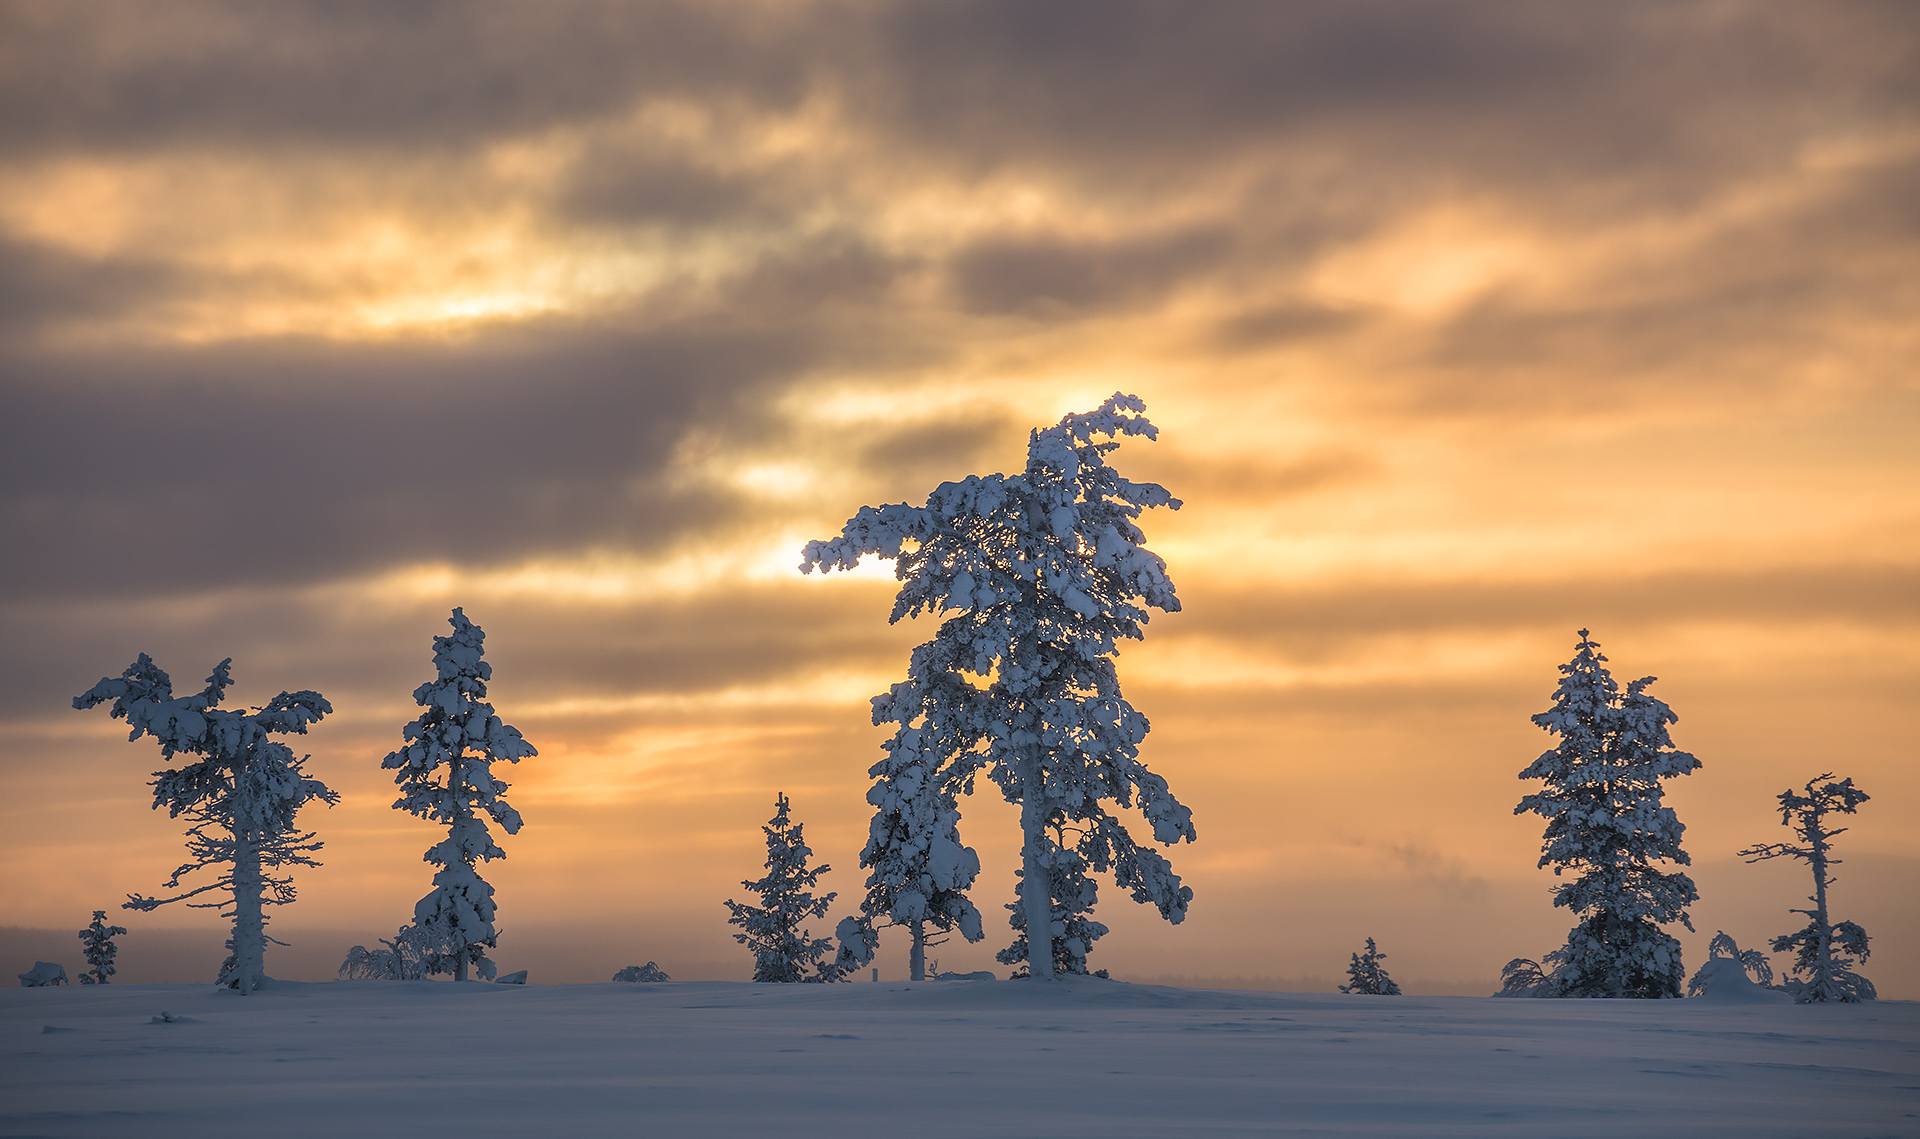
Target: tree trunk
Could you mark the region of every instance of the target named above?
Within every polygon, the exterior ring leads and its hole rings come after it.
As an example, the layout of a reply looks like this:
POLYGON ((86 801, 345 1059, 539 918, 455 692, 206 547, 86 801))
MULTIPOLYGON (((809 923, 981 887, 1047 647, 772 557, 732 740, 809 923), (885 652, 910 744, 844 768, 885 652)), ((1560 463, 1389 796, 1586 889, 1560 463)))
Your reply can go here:
POLYGON ((455 961, 455 975, 454 980, 459 983, 468 980, 468 961, 463 952, 455 961))
POLYGON ((1022 820, 1024 837, 1022 898, 1028 944, 1029 974, 1036 979, 1053 979, 1051 874, 1045 859, 1047 838, 1045 826, 1044 782, 1036 760, 1029 766, 1022 801, 1022 820))
POLYGON ((910 976, 913 981, 925 981, 925 937, 924 922, 916 919, 911 926, 912 940, 910 955, 910 976))
POLYGON ((1816 955, 1813 982, 1817 999, 1824 1000, 1832 982, 1831 946, 1832 929, 1829 923, 1826 895, 1828 882, 1826 877, 1827 859, 1825 855, 1826 835, 1819 832, 1819 818, 1816 814, 1811 830, 1815 832, 1811 862, 1816 885, 1814 918, 1816 941, 1816 955))
POLYGON ((233 940, 235 963, 235 979, 242 994, 250 994, 264 976, 264 956, 263 881, 259 846, 251 830, 236 830, 235 835, 235 862, 233 874, 234 921, 233 940))

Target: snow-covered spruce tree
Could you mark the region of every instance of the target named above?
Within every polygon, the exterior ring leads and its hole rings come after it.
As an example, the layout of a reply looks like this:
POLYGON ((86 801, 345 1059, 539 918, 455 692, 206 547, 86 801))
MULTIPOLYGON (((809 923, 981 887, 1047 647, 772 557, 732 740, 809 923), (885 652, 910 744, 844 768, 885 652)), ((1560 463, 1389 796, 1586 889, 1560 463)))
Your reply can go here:
POLYGON ((824 960, 833 950, 832 938, 813 938, 803 923, 822 917, 837 894, 833 892, 815 897, 819 876, 831 870, 829 866, 807 867, 812 852, 803 840, 802 825, 789 819, 790 802, 782 792, 777 798, 776 814, 763 828, 767 844, 766 874, 762 879, 742 881, 742 886, 760 896, 761 906, 725 901, 731 915, 727 922, 743 929, 733 937, 755 955, 752 981, 782 983, 839 981, 845 973, 840 961, 824 960))
POLYGON ((1061 843, 1071 833, 1071 854, 1177 924, 1193 896, 1158 850, 1138 848, 1101 803, 1140 807, 1161 844, 1196 839, 1190 813, 1138 759, 1149 722, 1122 697, 1113 659, 1122 640, 1142 638, 1149 608, 1173 612, 1181 608, 1163 561, 1141 545, 1145 537, 1134 521, 1146 508, 1180 506, 1162 486, 1124 480, 1105 460, 1123 435, 1157 436, 1138 398, 1117 393, 1095 412, 1065 416, 1056 426, 1031 433, 1025 470, 941 484, 920 508, 905 503, 862 508, 837 538, 806 545, 801 570, 851 569, 869 552, 894 561, 900 588, 890 619, 949 612, 933 639, 913 650, 906 679, 874 701, 874 723, 894 725, 897 739, 917 732, 915 747, 938 757, 931 786, 968 794, 982 769, 1021 811, 1023 842, 1017 930, 1049 928, 1054 952, 1021 949, 1036 976, 1051 976, 1064 959, 1084 969, 1085 942, 1067 929, 1092 899, 1078 887, 1084 877, 1061 843))
POLYGON ((483 658, 484 632, 455 607, 449 619, 453 634, 434 637, 436 679, 417 688, 413 700, 425 710, 403 730, 407 745, 383 758, 382 767, 396 772, 395 781, 403 790, 394 807, 448 827, 448 837, 425 852, 424 860, 440 868, 433 878, 434 889, 416 904, 414 923, 428 973, 453 973, 455 980, 466 981, 470 964, 489 980, 496 971, 485 950, 496 946, 494 889, 476 873, 475 863, 506 857, 493 840, 485 818, 491 818, 512 835, 523 825, 519 813, 502 798, 510 786, 493 775, 490 764, 503 760, 514 763, 538 753, 519 731, 503 722, 484 699, 493 670, 483 658))
POLYGON ((1556 877, 1570 871, 1574 880, 1553 887, 1554 904, 1582 916, 1565 945, 1542 959, 1549 972, 1535 996, 1679 998, 1684 975, 1679 942, 1659 927, 1675 920, 1693 929, 1685 907, 1698 899, 1697 888, 1686 874, 1660 870, 1655 863, 1691 864, 1681 845, 1684 829, 1672 809, 1662 805, 1663 780, 1690 773, 1702 765, 1693 755, 1674 749, 1666 727, 1678 718, 1663 702, 1647 694, 1653 676, 1633 681, 1622 694, 1605 666, 1606 658, 1584 628, 1573 659, 1562 667, 1553 707, 1532 720, 1561 741, 1522 772, 1519 778, 1544 780, 1544 790, 1523 797, 1513 813, 1532 811, 1547 819, 1539 867, 1553 866, 1556 877))
POLYGON ((1378 951, 1374 939, 1368 936, 1364 955, 1358 953, 1352 954, 1349 969, 1350 984, 1338 986, 1341 992, 1363 995, 1402 995, 1399 985, 1393 981, 1380 963, 1386 955, 1378 951))
POLYGON ((174 697, 170 677, 144 653, 118 678, 105 678, 72 703, 81 710, 111 701, 110 716, 132 724, 131 741, 150 734, 160 745, 163 762, 180 755, 196 757, 190 764, 153 773, 154 808, 167 807, 171 818, 185 814, 192 822, 186 833, 190 861, 175 869, 165 887, 175 889, 185 875, 210 866, 223 868, 217 880, 166 899, 132 894, 122 908, 144 911, 213 891, 227 892, 225 901, 187 904, 231 914, 234 924, 217 982, 249 994, 265 981, 266 907, 291 903, 297 895, 289 877, 273 873, 283 867, 320 865, 309 856, 323 847, 314 834, 296 828, 295 814, 310 801, 336 803, 339 796, 303 771, 304 760, 271 736, 304 733, 333 709, 316 691, 283 692, 252 712, 218 708, 230 684, 230 658, 219 663, 198 695, 174 697))
POLYGON ((90 968, 80 974, 81 984, 107 984, 116 971, 114 963, 118 948, 112 938, 128 933, 126 927, 106 924, 106 910, 93 911, 93 918, 89 928, 78 931, 77 937, 83 942, 83 954, 90 968))
POLYGON ((916 981, 924 980, 926 946, 942 944, 944 938, 927 939, 928 925, 944 935, 956 929, 970 942, 983 938, 981 915, 965 893, 980 872, 977 854, 960 842, 957 826, 961 814, 945 770, 951 765, 935 749, 923 746, 922 732, 909 726, 882 744, 887 755, 869 770, 875 781, 866 798, 876 808, 860 864, 870 870, 859 916, 843 919, 837 932, 841 947, 837 966, 846 972, 869 964, 877 943, 876 926, 883 923, 906 928, 910 936, 910 977, 916 981))
POLYGON ((1785 986, 1799 1002, 1856 1002, 1875 999, 1877 991, 1870 981, 1852 971, 1854 964, 1869 957, 1868 936, 1862 927, 1850 921, 1830 923, 1826 891, 1834 881, 1827 869, 1841 861, 1830 856, 1832 839, 1849 828, 1828 830, 1823 818, 1830 813, 1852 814, 1871 797, 1853 786, 1852 778, 1834 783, 1832 773, 1822 773, 1806 783, 1804 795, 1789 789, 1778 796, 1783 824, 1798 832, 1802 844, 1757 844, 1739 852, 1749 863, 1786 856, 1808 862, 1815 882, 1811 909, 1791 909, 1810 918, 1806 928, 1773 939, 1773 952, 1794 952, 1793 977, 1785 986))

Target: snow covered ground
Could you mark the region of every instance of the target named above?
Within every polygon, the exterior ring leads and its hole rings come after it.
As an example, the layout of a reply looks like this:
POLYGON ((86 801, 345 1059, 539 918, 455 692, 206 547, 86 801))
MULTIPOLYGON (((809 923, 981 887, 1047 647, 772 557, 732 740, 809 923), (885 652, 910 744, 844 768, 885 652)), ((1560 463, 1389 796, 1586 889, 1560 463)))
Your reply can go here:
POLYGON ((1920 1002, 1814 1007, 1777 1004, 1357 996, 1173 989, 1081 978, 1052 986, 989 981, 780 986, 725 982, 532 986, 411 982, 278 983, 249 999, 196 984, 0 990, 0 1133, 9 1136, 693 1135, 1144 1136, 1247 1134, 1446 1136, 1920 1136, 1920 1002))

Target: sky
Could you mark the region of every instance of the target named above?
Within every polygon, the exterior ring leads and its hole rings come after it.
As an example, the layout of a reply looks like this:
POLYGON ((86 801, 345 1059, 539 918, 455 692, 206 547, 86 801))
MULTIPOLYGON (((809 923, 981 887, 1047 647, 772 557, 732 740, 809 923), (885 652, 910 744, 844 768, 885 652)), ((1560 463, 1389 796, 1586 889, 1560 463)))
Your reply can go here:
MULTIPOLYGON (((1920 20, 1902 4, 906 3, 785 1, 729 4, 0 4, 0 464, 5 484, 0 606, 0 922, 69 930, 130 892, 152 893, 183 857, 178 822, 147 807, 157 750, 69 700, 147 651, 185 687, 231 655, 238 702, 317 688, 338 710, 298 746, 343 801, 302 816, 327 844, 280 925, 387 937, 429 887, 432 826, 396 810, 384 771, 454 605, 486 628, 494 704, 541 752, 504 774, 527 824, 493 865, 503 952, 588 929, 685 977, 746 977, 720 903, 761 872, 763 823, 783 791, 850 913, 881 731, 868 714, 931 625, 889 626, 890 568, 802 577, 798 552, 868 504, 921 500, 942 481, 1022 467, 1027 432, 1121 391, 1142 397, 1160 438, 1127 440, 1111 461, 1184 500, 1144 521, 1184 600, 1118 661, 1126 696, 1154 725, 1141 755, 1193 811, 1200 841, 1168 852, 1196 899, 1178 928, 1106 886, 1093 964, 1130 978, 1336 978, 1368 935, 1428 991, 1487 991, 1508 958, 1540 956, 1565 938, 1518 775, 1551 740, 1532 724, 1585 627, 1623 681, 1652 674, 1701 770, 1670 785, 1702 895, 1682 936, 1692 968, 1717 929, 1750 948, 1791 929, 1811 881, 1796 864, 1745 865, 1740 848, 1785 839, 1773 797, 1830 770, 1873 795, 1841 839, 1835 912, 1867 927, 1882 995, 1920 998, 1920 786, 1910 725, 1920 678, 1920 20)), ((984 791, 962 804, 989 939, 935 949, 945 968, 990 967, 1017 861, 1015 813, 984 791)), ((123 925, 216 928, 217 916, 174 905, 123 925)))

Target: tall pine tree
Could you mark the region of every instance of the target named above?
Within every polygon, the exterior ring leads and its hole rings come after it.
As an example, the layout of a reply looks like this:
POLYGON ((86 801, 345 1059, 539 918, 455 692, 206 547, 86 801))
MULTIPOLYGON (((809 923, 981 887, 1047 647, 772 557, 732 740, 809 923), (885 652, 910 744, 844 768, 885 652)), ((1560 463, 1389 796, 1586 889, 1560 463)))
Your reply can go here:
POLYGON ((914 650, 906 679, 874 701, 874 720, 939 758, 922 795, 969 793, 982 770, 1021 811, 1022 851, 1014 946, 1003 957, 1027 958, 1033 976, 1084 969, 1093 894, 1085 869, 1111 874, 1138 902, 1151 903, 1172 923, 1182 921, 1192 895, 1159 851, 1138 846, 1103 803, 1140 807, 1161 844, 1196 839, 1190 812, 1138 758, 1149 722, 1122 697, 1113 659, 1122 640, 1142 638, 1150 609, 1174 612, 1181 607, 1162 560, 1146 549, 1136 520, 1147 508, 1180 506, 1162 486, 1125 480, 1105 461, 1122 436, 1157 436, 1138 398, 1117 393, 1099 409, 1031 433, 1025 470, 941 484, 920 508, 902 503, 861 509, 836 539, 808 543, 801 570, 851 569, 869 552, 894 561, 900 587, 890 619, 949 613, 932 640, 914 650), (1027 944, 1025 930, 1049 929, 1052 953, 1027 944))
POLYGON ((510 786, 492 775, 491 764, 502 760, 513 763, 538 753, 519 731, 503 722, 484 699, 493 670, 483 658, 484 632, 456 607, 449 619, 453 635, 434 637, 436 679, 417 687, 413 700, 425 710, 403 730, 407 745, 383 758, 382 767, 394 771, 403 795, 392 806, 448 827, 448 838, 427 850, 424 860, 439 867, 433 879, 434 889, 416 904, 413 936, 425 951, 428 973, 452 972, 456 980, 466 981, 470 964, 490 979, 495 969, 484 950, 497 946, 496 911, 492 886, 479 876, 475 863, 506 857, 494 842, 486 821, 489 817, 511 835, 523 825, 520 814, 502 798, 510 786))
POLYGON ((1689 773, 1702 766, 1694 756, 1674 748, 1666 727, 1678 719, 1666 704, 1645 692, 1655 677, 1634 680, 1623 694, 1605 666, 1606 658, 1584 628, 1573 659, 1562 667, 1553 707, 1533 717, 1533 722, 1560 740, 1519 775, 1545 782, 1542 791, 1524 796, 1513 813, 1534 812, 1547 819, 1539 865, 1573 877, 1553 888, 1554 904, 1582 916, 1565 945, 1542 959, 1548 971, 1535 996, 1679 998, 1684 977, 1680 944, 1660 927, 1675 920, 1693 929, 1686 909, 1699 895, 1688 875, 1661 870, 1656 863, 1690 864, 1681 842, 1685 827, 1662 801, 1664 780, 1689 773))
POLYGON ((208 867, 221 867, 219 879, 166 899, 132 894, 122 908, 146 911, 213 891, 225 891, 227 899, 188 906, 217 909, 233 918, 233 927, 217 982, 250 994, 265 981, 266 907, 291 903, 296 897, 290 876, 274 874, 283 867, 320 865, 309 856, 322 847, 314 832, 301 832, 295 824, 296 812, 314 799, 332 805, 339 796, 304 772, 304 761, 272 736, 303 733, 333 709, 316 691, 283 692, 258 709, 242 711, 218 708, 232 682, 229 657, 214 669, 200 694, 175 698, 169 676, 144 653, 117 678, 105 678, 72 702, 80 710, 111 702, 110 715, 132 725, 129 741, 150 734, 160 745, 163 762, 180 755, 196 757, 190 764, 153 773, 154 806, 193 821, 186 833, 189 861, 174 870, 165 888, 176 889, 184 876, 208 867))
POLYGON ((1856 1002, 1875 999, 1877 991, 1870 981, 1854 972, 1852 967, 1869 956, 1868 937, 1863 928, 1850 921, 1834 923, 1829 919, 1827 892, 1834 880, 1827 871, 1841 860, 1830 857, 1832 839, 1849 828, 1828 829, 1824 818, 1830 813, 1855 814, 1859 805, 1871 798, 1848 780, 1834 782, 1832 773, 1822 773, 1806 783, 1804 795, 1789 789, 1778 796, 1783 824, 1798 832, 1802 844, 1757 844, 1738 852, 1750 862, 1788 856, 1808 863, 1814 878, 1813 908, 1790 910, 1809 917, 1804 929, 1774 938, 1772 951, 1794 953, 1793 978, 1785 984, 1799 1002, 1856 1002))
POLYGON ((783 792, 777 796, 775 816, 763 827, 767 847, 766 874, 762 879, 742 881, 742 886, 760 896, 759 907, 728 900, 729 924, 743 928, 733 937, 754 955, 753 982, 831 982, 842 979, 843 962, 825 960, 833 950, 832 938, 813 938, 805 922, 823 917, 837 892, 814 896, 820 875, 830 870, 830 866, 808 867, 812 851, 803 841, 803 825, 790 820, 790 802, 783 792))

